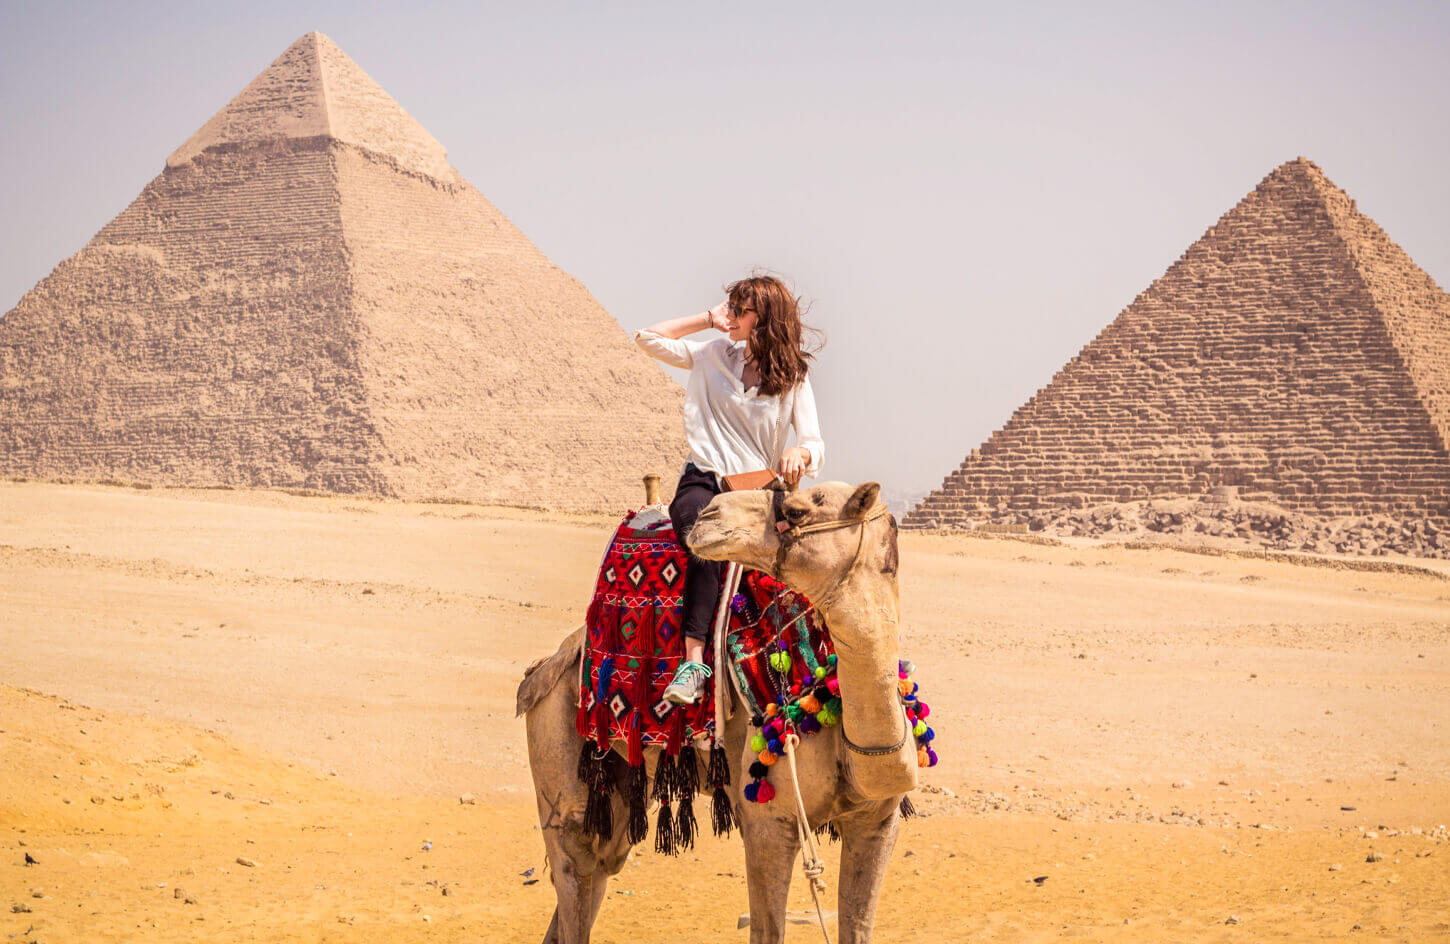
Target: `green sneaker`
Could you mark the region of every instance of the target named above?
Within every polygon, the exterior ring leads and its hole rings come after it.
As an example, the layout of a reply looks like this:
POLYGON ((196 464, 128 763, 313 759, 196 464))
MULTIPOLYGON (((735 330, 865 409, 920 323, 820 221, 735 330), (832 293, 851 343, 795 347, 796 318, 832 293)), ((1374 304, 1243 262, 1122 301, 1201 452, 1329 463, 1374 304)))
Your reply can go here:
POLYGON ((670 685, 664 691, 663 698, 670 703, 678 705, 693 704, 699 701, 704 693, 706 681, 713 674, 709 667, 699 662, 684 660, 679 666, 670 685))

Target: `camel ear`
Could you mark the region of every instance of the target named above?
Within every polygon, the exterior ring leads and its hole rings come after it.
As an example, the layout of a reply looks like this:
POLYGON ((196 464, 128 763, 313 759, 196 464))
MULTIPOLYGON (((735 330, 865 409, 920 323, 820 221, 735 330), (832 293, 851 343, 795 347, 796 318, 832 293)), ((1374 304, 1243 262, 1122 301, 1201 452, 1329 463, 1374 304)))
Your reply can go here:
POLYGON ((846 503, 842 511, 842 518, 850 518, 863 517, 876 503, 880 490, 880 485, 876 482, 869 482, 858 486, 846 503))

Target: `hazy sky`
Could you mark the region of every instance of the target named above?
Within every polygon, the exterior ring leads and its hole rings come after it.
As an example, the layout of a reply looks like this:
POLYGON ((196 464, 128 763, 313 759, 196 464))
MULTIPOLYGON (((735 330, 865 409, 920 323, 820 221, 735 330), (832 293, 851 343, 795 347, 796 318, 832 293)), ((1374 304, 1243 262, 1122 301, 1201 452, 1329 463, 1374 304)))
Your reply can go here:
POLYGON ((809 318, 829 335, 814 376, 827 446, 826 478, 879 479, 891 489, 932 488, 1278 163, 1308 155, 1444 287, 1450 276, 1450 3, 1129 3, 1047 6, 953 3, 413 3, 67 4, 0 0, 0 311, 4 311, 132 200, 182 142, 304 32, 328 35, 448 149, 451 162, 557 263, 582 281, 627 328, 701 310, 719 300, 721 284, 759 265, 786 273, 814 303, 809 318))

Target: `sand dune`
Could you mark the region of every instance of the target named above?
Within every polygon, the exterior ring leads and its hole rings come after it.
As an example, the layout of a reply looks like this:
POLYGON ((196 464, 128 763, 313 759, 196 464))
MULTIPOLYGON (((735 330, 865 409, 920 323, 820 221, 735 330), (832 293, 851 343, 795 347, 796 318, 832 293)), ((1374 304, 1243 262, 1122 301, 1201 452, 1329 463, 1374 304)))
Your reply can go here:
MULTIPOLYGON (((460 505, 405 504, 247 492, 155 490, 8 483, 0 486, 0 637, 9 656, 0 672, 0 921, 15 940, 537 940, 553 906, 548 881, 524 885, 541 858, 512 687, 520 672, 578 620, 609 521, 460 505)), ((943 759, 916 802, 929 815, 906 826, 879 919, 879 940, 1450 940, 1450 837, 1442 824, 1450 819, 1450 581, 1431 574, 1372 573, 1161 551, 906 534, 901 548, 906 646, 934 709, 943 759)), ((707 840, 676 864, 646 852, 625 870, 601 916, 599 940, 737 940, 745 899, 739 844, 707 840)), ((813 928, 797 927, 792 940, 819 939, 813 928)))

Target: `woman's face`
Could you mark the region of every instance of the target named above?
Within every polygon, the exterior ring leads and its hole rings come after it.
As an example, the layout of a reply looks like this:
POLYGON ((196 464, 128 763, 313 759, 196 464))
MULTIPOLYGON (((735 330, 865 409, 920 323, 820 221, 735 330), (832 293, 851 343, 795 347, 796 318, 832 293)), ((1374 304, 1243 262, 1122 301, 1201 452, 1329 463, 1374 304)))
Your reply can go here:
POLYGON ((729 307, 730 329, 728 335, 732 341, 743 341, 748 339, 754 329, 758 319, 758 314, 752 306, 738 307, 733 304, 729 307))

